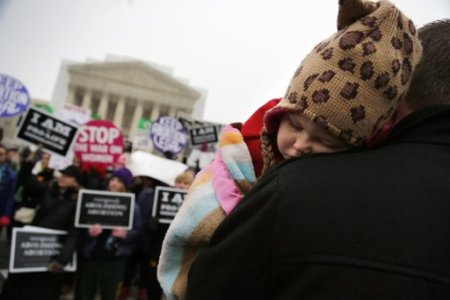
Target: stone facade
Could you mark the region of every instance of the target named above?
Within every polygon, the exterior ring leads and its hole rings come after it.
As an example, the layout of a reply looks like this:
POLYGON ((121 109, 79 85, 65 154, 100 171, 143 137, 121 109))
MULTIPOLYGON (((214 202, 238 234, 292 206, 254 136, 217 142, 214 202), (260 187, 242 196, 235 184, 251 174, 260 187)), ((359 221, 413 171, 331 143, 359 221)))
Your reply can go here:
POLYGON ((138 121, 143 117, 154 121, 162 115, 192 114, 196 102, 203 97, 201 92, 191 87, 167 73, 142 61, 132 60, 124 61, 109 61, 96 63, 74 64, 69 65, 67 69, 69 76, 67 93, 65 98, 66 102, 89 109, 100 118, 109 120, 122 130, 125 138, 132 141, 135 135, 138 121))
MULTIPOLYGON (((138 121, 142 118, 154 121, 160 116, 164 115, 181 116, 188 118, 202 119, 206 92, 192 87, 185 82, 171 75, 171 70, 137 60, 108 58, 104 61, 82 63, 63 61, 58 77, 53 97, 51 102, 33 99, 32 103, 39 103, 51 105, 57 113, 63 106, 64 102, 90 109, 92 114, 100 118, 112 121, 122 132, 126 140, 133 141, 136 134, 138 121)), ((24 144, 14 138, 19 117, 12 118, 0 118, 0 126, 4 132, 4 142, 8 145, 17 145, 24 144)))

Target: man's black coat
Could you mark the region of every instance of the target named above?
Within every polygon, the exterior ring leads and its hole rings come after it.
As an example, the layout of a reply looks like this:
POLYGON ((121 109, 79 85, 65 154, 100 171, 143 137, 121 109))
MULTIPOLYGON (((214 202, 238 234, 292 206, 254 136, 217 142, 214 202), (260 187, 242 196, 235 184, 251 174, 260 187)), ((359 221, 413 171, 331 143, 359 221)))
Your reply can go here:
POLYGON ((312 156, 287 161, 267 174, 259 184, 221 225, 214 234, 210 247, 202 253, 193 265, 189 274, 187 299, 195 300, 208 299, 437 299, 450 299, 450 107, 439 106, 420 111, 409 116, 399 123, 382 144, 371 150, 312 156))

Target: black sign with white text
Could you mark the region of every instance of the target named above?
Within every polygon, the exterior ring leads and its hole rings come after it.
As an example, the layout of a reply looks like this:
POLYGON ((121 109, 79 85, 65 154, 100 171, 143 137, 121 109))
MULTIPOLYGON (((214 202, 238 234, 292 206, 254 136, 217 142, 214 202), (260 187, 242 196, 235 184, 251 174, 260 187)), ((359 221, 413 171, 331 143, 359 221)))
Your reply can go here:
POLYGON ((125 140, 124 147, 124 152, 127 153, 131 153, 133 149, 133 143, 131 141, 125 140))
POLYGON ((187 191, 185 190, 167 187, 158 186, 155 190, 153 206, 152 215, 155 218, 157 218, 159 223, 170 224, 174 218, 185 198, 187 191))
MULTIPOLYGON (((43 272, 47 271, 47 266, 50 261, 57 256, 58 256, 63 246, 67 233, 62 231, 49 230, 44 228, 33 227, 34 229, 25 228, 14 228, 13 231, 10 258, 9 272, 13 273, 34 272, 43 272)), ((68 263, 65 268, 66 271, 75 271, 76 267, 76 255, 74 254, 71 262, 68 263)))
POLYGON ((100 224, 104 228, 120 227, 126 229, 131 229, 133 221, 133 216, 135 201, 135 195, 131 193, 117 193, 104 191, 90 190, 80 190, 78 196, 75 221, 75 227, 83 227, 87 228, 94 224, 100 224))
POLYGON ((77 127, 69 123, 63 121, 34 108, 29 108, 21 123, 17 132, 17 138, 36 145, 42 144, 44 148, 50 152, 57 154, 65 157, 70 148, 77 132, 77 127))
POLYGON ((211 143, 216 143, 218 140, 217 130, 215 125, 209 125, 207 126, 191 128, 190 130, 191 144, 195 146, 195 145, 199 145, 211 143))

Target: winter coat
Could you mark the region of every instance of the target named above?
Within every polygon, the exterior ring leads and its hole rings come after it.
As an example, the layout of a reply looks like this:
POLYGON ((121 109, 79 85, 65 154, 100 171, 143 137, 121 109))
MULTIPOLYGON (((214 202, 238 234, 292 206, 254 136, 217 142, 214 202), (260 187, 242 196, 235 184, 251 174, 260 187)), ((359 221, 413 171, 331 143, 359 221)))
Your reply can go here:
POLYGON ((384 143, 370 150, 321 155, 291 159, 269 171, 218 228, 211 239, 210 247, 202 252, 192 266, 188 278, 187 299, 365 299, 450 299, 450 200, 450 106, 437 106, 416 112, 402 120, 388 136, 384 143))
POLYGON ((1 170, 2 174, 1 173, 0 188, 0 216, 6 215, 10 217, 12 216, 14 209, 14 196, 16 185, 16 178, 17 180, 16 174, 7 163, 4 163, 1 170))
MULTIPOLYGON (((151 187, 146 187, 141 190, 141 191, 138 196, 136 202, 140 209, 142 220, 143 218, 143 224, 146 224, 151 221, 152 213, 154 197, 154 189, 151 187)), ((144 227, 150 227, 146 225, 145 225, 144 227)))
POLYGON ((142 234, 139 239, 139 250, 143 253, 147 253, 150 246, 152 233, 151 233, 153 221, 152 218, 152 213, 154 197, 154 189, 151 187, 144 187, 140 192, 137 198, 136 204, 138 205, 141 213, 143 229, 142 234))
POLYGON ((36 215, 31 225, 41 227, 52 229, 68 231, 68 235, 60 254, 57 258, 58 262, 66 263, 70 261, 77 247, 78 237, 77 231, 74 227, 74 220, 78 191, 73 189, 68 189, 64 191, 60 191, 57 182, 51 182, 49 187, 37 210, 36 215))
POLYGON ((40 203, 44 197, 49 187, 49 183, 39 180, 36 175, 32 175, 22 187, 21 189, 17 191, 16 200, 20 197, 20 203, 19 201, 20 206, 31 208, 35 208, 40 205, 40 203))

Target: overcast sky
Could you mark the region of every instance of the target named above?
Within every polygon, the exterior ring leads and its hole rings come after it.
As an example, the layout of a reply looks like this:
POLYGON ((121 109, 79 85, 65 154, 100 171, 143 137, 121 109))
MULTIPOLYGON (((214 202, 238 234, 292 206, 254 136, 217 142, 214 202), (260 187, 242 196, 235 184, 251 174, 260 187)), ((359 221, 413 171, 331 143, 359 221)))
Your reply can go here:
MULTIPOLYGON (((206 120, 226 123, 245 120, 259 105, 272 98, 282 96, 296 67, 313 46, 336 31, 337 0, 181 0, 0 0, 0 73, 11 75, 23 82, 33 98, 50 100, 61 60, 65 59, 83 62, 88 58, 103 60, 108 54, 145 60, 172 68, 175 76, 187 79, 192 86, 207 90, 207 102, 204 116, 206 120)), ((428 22, 443 18, 450 18, 450 0, 445 0, 393 0, 419 27, 428 22)))

